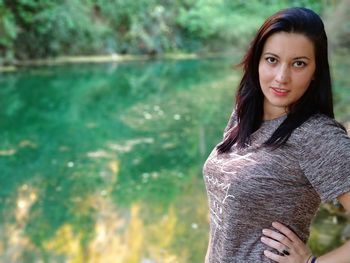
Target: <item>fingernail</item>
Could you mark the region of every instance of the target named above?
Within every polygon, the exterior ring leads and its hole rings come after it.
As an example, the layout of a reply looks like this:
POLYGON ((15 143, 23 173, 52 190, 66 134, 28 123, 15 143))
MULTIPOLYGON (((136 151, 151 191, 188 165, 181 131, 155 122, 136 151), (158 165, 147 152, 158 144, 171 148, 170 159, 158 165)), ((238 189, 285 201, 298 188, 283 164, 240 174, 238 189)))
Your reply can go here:
POLYGON ((266 231, 268 230, 264 229, 261 231, 265 234, 268 232, 266 231))

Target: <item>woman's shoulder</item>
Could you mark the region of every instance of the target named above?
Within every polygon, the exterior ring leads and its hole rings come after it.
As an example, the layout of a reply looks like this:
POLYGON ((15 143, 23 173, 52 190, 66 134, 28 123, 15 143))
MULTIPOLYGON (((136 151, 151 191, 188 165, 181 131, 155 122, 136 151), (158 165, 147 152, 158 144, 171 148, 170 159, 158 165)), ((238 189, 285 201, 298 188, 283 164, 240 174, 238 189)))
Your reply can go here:
POLYGON ((296 134, 301 140, 301 137, 307 140, 309 140, 313 138, 317 140, 327 140, 339 136, 343 137, 347 137, 347 133, 344 127, 337 121, 335 119, 323 114, 314 114, 306 121, 302 125, 296 129, 296 134))
POLYGON ((300 127, 304 129, 304 130, 319 134, 321 133, 333 131, 341 131, 345 132, 344 127, 337 121, 335 119, 323 114, 314 114, 300 127))

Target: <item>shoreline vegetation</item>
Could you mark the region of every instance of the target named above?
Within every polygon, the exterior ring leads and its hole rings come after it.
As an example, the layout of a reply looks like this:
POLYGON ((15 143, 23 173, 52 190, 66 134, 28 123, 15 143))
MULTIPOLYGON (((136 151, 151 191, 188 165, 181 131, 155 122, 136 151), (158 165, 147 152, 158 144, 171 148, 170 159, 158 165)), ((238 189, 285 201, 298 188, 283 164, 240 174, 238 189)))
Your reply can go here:
POLYGON ((191 59, 204 58, 209 56, 220 57, 224 56, 233 49, 241 51, 247 47, 249 41, 254 35, 258 27, 266 17, 280 9, 297 5, 309 8, 320 14, 324 18, 329 37, 332 41, 330 46, 331 50, 348 49, 350 41, 345 21, 349 19, 349 10, 348 0, 334 1, 320 1, 310 0, 296 1, 288 0, 276 2, 272 0, 245 2, 220 2, 213 4, 212 0, 194 1, 177 1, 173 2, 141 0, 136 4, 126 0, 94 0, 89 2, 78 0, 60 3, 44 0, 39 3, 35 0, 17 1, 6 1, 0 0, 0 72, 12 72, 21 67, 34 66, 51 66, 75 63, 96 63, 121 62, 160 59, 191 59))
POLYGON ((136 3, 125 0, 93 0, 89 1, 79 0, 61 2, 45 0, 8 1, 0 0, 0 64, 2 71, 13 71, 19 66, 56 65, 70 63, 95 63, 128 61, 133 60, 136 54, 136 60, 161 59, 173 59, 173 53, 185 53, 186 57, 209 52, 224 52, 232 47, 239 49, 245 49, 261 23, 269 15, 285 7, 300 6, 310 8, 322 16, 331 33, 330 37, 333 41, 333 48, 348 47, 348 41, 346 23, 348 16, 347 0, 335 1, 327 0, 323 1, 307 0, 298 1, 290 0, 277 1, 273 0, 259 1, 227 1, 199 0, 189 1, 141 0, 136 3), (89 54, 101 54, 96 56, 89 54))

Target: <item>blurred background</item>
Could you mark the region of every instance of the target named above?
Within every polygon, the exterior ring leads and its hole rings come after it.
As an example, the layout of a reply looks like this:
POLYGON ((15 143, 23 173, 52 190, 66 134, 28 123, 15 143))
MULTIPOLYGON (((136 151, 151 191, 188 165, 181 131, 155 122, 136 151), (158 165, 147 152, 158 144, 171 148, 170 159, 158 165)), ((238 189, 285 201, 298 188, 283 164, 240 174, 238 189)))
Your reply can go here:
MULTIPOLYGON (((265 18, 280 9, 292 6, 308 7, 320 14, 324 20, 329 38, 336 118, 345 124, 350 122, 350 7, 350 0, 265 0, 261 1, 195 0, 72 0, 68 1, 40 0, 0 0, 0 262, 49 263, 114 263, 203 262, 208 240, 208 207, 202 175, 202 166, 211 149, 221 140, 224 127, 232 110, 234 93, 241 76, 240 70, 231 67, 239 62, 252 37, 265 18)), ((350 237, 349 218, 338 203, 322 205, 313 223, 309 245, 317 256, 341 244, 350 237)))

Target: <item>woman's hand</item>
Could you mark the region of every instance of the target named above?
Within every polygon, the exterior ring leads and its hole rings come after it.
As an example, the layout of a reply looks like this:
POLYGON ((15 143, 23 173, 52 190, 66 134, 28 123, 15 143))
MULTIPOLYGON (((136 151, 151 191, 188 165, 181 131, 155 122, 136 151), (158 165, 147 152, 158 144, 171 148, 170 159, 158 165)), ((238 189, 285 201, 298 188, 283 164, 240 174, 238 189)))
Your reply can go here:
POLYGON ((263 229, 263 234, 266 235, 261 238, 262 242, 270 247, 275 249, 279 251, 281 255, 276 254, 271 252, 267 250, 264 251, 264 255, 270 259, 276 262, 285 263, 307 263, 311 257, 311 253, 309 249, 299 238, 295 233, 288 228, 282 224, 277 222, 273 222, 272 226, 282 233, 282 234, 269 229, 263 229))

